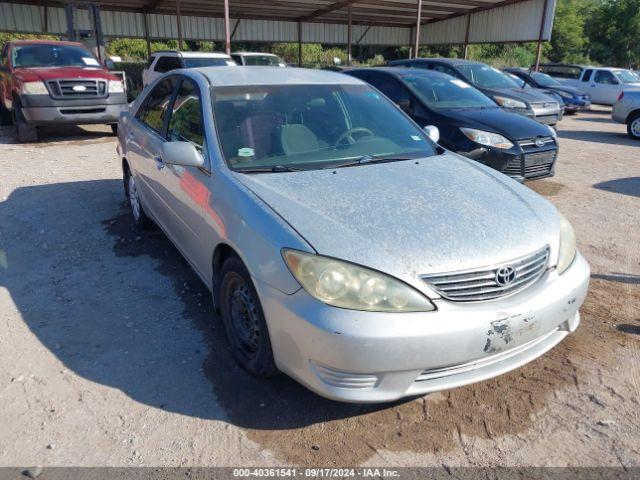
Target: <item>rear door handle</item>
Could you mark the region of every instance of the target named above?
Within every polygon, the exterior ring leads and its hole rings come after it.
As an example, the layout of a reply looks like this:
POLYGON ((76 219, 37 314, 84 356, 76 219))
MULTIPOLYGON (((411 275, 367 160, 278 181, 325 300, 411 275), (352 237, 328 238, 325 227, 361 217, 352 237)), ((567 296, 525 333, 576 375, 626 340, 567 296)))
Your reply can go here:
POLYGON ((156 156, 154 158, 158 170, 162 170, 165 166, 165 164, 163 160, 160 156, 156 156))

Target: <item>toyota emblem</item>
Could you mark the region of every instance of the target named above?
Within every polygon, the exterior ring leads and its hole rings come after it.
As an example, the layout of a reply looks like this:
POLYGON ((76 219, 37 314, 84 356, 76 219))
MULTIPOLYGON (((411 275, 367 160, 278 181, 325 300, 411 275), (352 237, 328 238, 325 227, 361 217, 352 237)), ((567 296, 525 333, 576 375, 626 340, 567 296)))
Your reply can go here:
POLYGON ((505 266, 507 267, 502 267, 496 270, 495 275, 495 282, 500 286, 507 286, 515 280, 516 276, 516 269, 512 266, 505 266))

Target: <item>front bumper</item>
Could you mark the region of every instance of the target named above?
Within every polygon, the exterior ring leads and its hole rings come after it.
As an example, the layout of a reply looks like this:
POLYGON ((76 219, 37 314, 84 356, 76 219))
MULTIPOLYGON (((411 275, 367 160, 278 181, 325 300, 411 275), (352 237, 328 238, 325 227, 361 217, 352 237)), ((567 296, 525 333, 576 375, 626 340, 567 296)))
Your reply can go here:
POLYGON ((127 109, 127 104, 115 104, 113 105, 98 105, 82 106, 60 107, 33 107, 23 108, 22 111, 27 123, 37 126, 68 124, 78 125, 83 124, 113 124, 118 123, 119 113, 127 109))
POLYGON ((561 277, 555 270, 548 271, 534 285, 512 296, 493 301, 462 303, 434 299, 438 310, 433 312, 398 314, 362 312, 330 307, 314 299, 303 290, 288 296, 260 282, 255 282, 266 317, 277 367, 320 395, 340 401, 371 403, 391 401, 407 396, 447 389, 487 379, 514 369, 540 356, 577 328, 579 321, 578 309, 585 299, 589 280, 589 265, 578 253, 572 265, 561 277))

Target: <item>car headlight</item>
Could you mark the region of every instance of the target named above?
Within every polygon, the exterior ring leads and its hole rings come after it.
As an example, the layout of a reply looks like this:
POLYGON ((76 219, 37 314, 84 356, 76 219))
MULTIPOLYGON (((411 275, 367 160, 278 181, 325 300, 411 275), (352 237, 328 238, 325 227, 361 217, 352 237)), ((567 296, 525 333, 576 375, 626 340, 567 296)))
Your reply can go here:
POLYGON ((42 81, 33 81, 27 82, 22 83, 21 89, 21 93, 25 95, 48 95, 48 91, 45 85, 42 81))
POLYGON ((495 96, 494 98, 497 103, 501 106, 505 108, 520 109, 528 109, 527 104, 521 101, 515 100, 507 97, 495 96))
POLYGON ((326 304, 346 309, 379 312, 425 312, 435 310, 435 306, 422 294, 400 281, 379 272, 335 259, 283 248, 282 254, 288 268, 304 289, 311 295, 326 304))
POLYGON ((123 82, 118 80, 116 81, 110 80, 109 83, 108 93, 124 93, 124 86, 123 82))
POLYGON ((482 145, 489 146, 501 149, 509 149, 513 147, 513 143, 503 136, 499 134, 475 129, 461 127, 460 129, 466 137, 475 142, 482 145))
POLYGON ((570 266, 574 259, 577 251, 576 246, 576 239, 574 230, 572 226, 564 216, 560 214, 560 243, 558 265, 557 264, 558 273, 561 274, 570 266))

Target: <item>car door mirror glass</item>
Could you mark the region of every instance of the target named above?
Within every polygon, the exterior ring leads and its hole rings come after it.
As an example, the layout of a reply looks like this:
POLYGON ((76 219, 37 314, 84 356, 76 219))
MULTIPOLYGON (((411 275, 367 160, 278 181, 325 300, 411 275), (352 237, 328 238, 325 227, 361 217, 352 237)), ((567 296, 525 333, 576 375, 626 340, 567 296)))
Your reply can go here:
POLYGON ((202 155, 192 143, 183 141, 177 141, 173 142, 164 142, 162 149, 162 159, 164 163, 168 164, 199 168, 204 166, 204 159, 202 155))
POLYGON ((440 134, 439 130, 436 126, 432 125, 428 125, 423 128, 424 131, 428 136, 434 143, 438 143, 440 138, 440 134))

